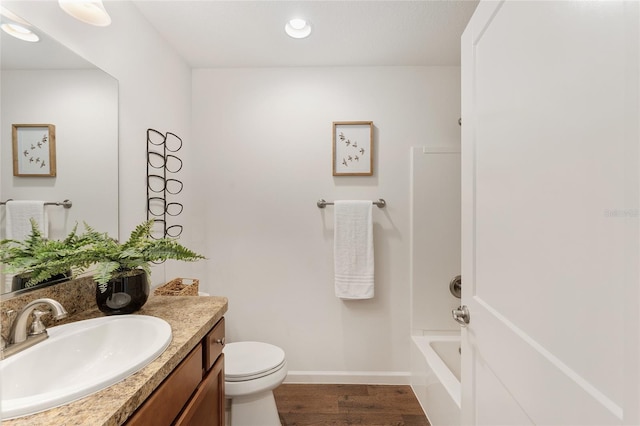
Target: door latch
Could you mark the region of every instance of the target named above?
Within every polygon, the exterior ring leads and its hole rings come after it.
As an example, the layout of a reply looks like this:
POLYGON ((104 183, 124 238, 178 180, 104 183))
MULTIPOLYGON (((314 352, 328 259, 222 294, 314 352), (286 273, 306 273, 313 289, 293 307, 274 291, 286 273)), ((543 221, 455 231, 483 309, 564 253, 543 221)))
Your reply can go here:
POLYGON ((452 310, 452 315, 454 320, 459 323, 462 327, 466 327, 469 323, 470 320, 470 316, 469 311, 466 305, 462 305, 457 308, 452 310))

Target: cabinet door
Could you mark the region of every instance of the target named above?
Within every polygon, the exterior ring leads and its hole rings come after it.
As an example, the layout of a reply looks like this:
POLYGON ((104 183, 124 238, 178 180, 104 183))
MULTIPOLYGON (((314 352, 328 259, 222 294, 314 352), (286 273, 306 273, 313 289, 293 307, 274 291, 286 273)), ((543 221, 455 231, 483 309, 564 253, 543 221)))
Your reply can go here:
POLYGON ((202 362, 203 356, 202 345, 199 344, 187 357, 134 414, 127 422, 127 426, 167 426, 171 424, 200 384, 202 377, 202 362))
POLYGON ((224 356, 222 353, 198 388, 195 394, 175 424, 178 426, 224 426, 225 414, 224 379, 224 356))

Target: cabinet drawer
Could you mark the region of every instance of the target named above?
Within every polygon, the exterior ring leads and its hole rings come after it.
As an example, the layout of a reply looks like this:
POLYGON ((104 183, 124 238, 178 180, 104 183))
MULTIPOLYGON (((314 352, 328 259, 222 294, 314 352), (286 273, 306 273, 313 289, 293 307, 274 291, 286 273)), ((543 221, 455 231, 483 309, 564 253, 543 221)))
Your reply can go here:
POLYGON ((203 377, 202 364, 203 355, 202 346, 198 345, 179 365, 134 414, 127 423, 128 426, 157 426, 170 425, 180 413, 200 383, 203 377))
POLYGON ((204 362, 204 367, 207 371, 212 367, 216 360, 222 352, 225 342, 225 320, 223 317, 207 335, 204 339, 204 347, 205 351, 204 362))

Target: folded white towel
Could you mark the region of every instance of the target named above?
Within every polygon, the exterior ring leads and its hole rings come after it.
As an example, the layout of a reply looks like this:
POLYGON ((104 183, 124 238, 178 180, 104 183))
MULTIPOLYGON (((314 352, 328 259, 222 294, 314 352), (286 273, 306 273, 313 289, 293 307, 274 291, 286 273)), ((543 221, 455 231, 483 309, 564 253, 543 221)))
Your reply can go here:
POLYGON ((46 213, 44 201, 19 201, 6 201, 6 238, 23 241, 30 235, 32 230, 30 220, 32 217, 37 222, 44 237, 48 237, 48 218, 46 213))
POLYGON ((335 293, 337 297, 345 299, 369 299, 374 297, 374 261, 372 211, 372 201, 335 201, 334 210, 334 257, 335 293))

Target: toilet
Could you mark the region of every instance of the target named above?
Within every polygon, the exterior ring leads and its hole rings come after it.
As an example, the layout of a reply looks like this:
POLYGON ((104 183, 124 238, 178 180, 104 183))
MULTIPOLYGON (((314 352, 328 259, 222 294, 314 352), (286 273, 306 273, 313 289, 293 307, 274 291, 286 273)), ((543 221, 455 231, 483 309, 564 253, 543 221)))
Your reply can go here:
POLYGON ((287 368, 284 351, 280 348, 270 344, 259 342, 235 342, 226 344, 223 350, 225 366, 225 394, 230 410, 227 414, 227 424, 233 426, 281 426, 272 390, 283 382, 287 374, 287 368))

